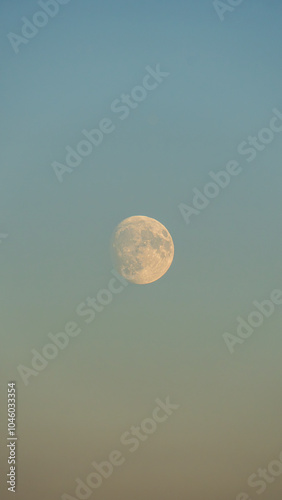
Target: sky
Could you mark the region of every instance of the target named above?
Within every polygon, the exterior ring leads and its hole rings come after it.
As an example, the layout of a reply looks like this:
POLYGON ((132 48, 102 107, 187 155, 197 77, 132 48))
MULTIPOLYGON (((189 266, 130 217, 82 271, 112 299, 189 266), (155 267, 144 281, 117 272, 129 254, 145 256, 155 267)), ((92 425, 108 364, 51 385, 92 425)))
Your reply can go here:
MULTIPOLYGON (((0 0, 2 118, 1 123, 1 214, 0 223, 1 297, 1 450, 7 450, 7 383, 15 380, 17 393, 17 499, 76 499, 77 478, 84 482, 93 470, 92 462, 108 461, 111 451, 119 450, 125 461, 97 488, 85 489, 85 498, 161 499, 230 500, 281 499, 282 472, 260 480, 260 487, 247 484, 250 477, 282 456, 281 423, 281 304, 274 304, 273 311, 251 335, 230 347, 223 334, 237 335, 238 316, 246 320, 255 307, 253 302, 269 300, 274 290, 282 290, 281 261, 281 130, 282 120, 281 77, 281 3, 277 1, 245 0, 221 14, 211 0, 92 1, 56 3, 46 25, 23 39, 11 38, 11 32, 20 37, 27 18, 30 22, 46 2, 0 0), (160 280, 148 285, 121 284, 122 289, 89 325, 76 311, 79 305, 106 288, 114 276, 109 248, 113 230, 123 219, 141 214, 160 221, 173 237, 175 253, 171 268, 160 280), (157 405, 168 398, 177 408, 133 451, 120 441, 122 435, 152 416, 157 405), (40 353, 50 341, 48 334, 62 332, 71 321, 81 331, 34 375, 32 350, 40 353), (211 181, 210 172, 226 171, 229 162, 236 162, 238 175, 230 175, 229 183, 201 211, 192 206, 196 188, 202 193, 211 181), (66 163, 67 147, 75 151, 87 130, 105 128, 100 142, 72 168, 66 163), (253 155, 239 153, 253 137, 263 137, 253 155), (116 111, 127 94, 137 96, 123 111, 116 111), (32 370, 25 379, 19 366, 32 370), (180 206, 191 212, 186 221, 180 206), (145 81, 156 88, 144 91, 145 81)), ((11 498, 5 486, 8 454, 1 453, 1 499, 11 498)))

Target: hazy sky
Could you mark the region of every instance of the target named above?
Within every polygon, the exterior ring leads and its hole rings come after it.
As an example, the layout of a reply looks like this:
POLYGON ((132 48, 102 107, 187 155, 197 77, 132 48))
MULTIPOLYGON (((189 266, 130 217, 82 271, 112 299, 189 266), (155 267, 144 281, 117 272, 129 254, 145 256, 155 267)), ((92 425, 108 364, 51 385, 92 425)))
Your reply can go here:
MULTIPOLYGON (((253 500, 260 496, 247 483, 248 477, 277 458, 282 449, 281 430, 281 305, 231 356, 222 337, 224 331, 236 335, 237 315, 246 318, 254 308, 252 301, 268 299, 273 289, 282 289, 281 260, 281 137, 280 131, 251 163, 236 148, 270 124, 274 107, 282 113, 281 84, 281 2, 277 1, 245 0, 221 21, 210 0, 192 1, 183 0, 115 1, 71 0, 15 54, 7 35, 11 32, 21 35, 24 17, 30 20, 41 7, 32 0, 1 1, 0 10, 2 58, 1 83, 3 99, 1 111, 1 204, 0 233, 9 234, 0 244, 2 293, 1 298, 1 422, 6 418, 6 384, 11 379, 18 383, 18 499, 61 499, 64 492, 74 496, 76 477, 84 480, 93 469, 90 463, 106 460, 112 450, 122 450, 126 459, 90 498, 136 500, 204 499, 233 500, 243 491, 253 500), (174 239, 175 255, 170 271, 160 280, 147 286, 129 285, 88 326, 76 312, 77 306, 106 287, 112 277, 109 244, 112 232, 121 219, 140 214, 157 219, 166 226, 174 239), (36 377, 32 375, 26 387, 17 370, 18 364, 31 367, 32 349, 40 351, 50 341, 47 334, 60 332, 68 321, 76 321, 83 331, 36 377), (229 161, 237 160, 242 170, 199 216, 192 216, 187 226, 178 207, 181 202, 191 206, 194 187, 201 191, 210 180, 209 171, 223 170, 229 161), (73 148, 84 138, 82 131, 94 129, 105 117, 111 120, 115 129, 60 183, 51 165, 55 161, 65 164, 66 146, 73 148), (122 434, 152 415, 157 397, 163 401, 167 396, 180 407, 133 454, 119 442, 122 434), (125 119, 111 109, 112 103, 142 83, 149 65, 154 70, 159 63, 161 71, 169 73, 125 119)), ((281 500, 282 475, 269 485, 260 499, 281 500)), ((6 449, 6 423, 1 435, 1 450, 6 449)), ((6 481, 6 455, 1 453, 1 467, 6 481)), ((7 493, 0 484, 1 498, 10 498, 7 493)))

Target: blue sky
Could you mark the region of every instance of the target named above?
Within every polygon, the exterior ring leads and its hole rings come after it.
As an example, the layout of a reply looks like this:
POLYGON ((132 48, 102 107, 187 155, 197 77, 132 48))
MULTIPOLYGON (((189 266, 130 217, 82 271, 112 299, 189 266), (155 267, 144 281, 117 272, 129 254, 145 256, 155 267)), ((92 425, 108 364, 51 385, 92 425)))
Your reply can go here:
MULTIPOLYGON (((209 498, 212 491, 217 499, 232 498, 244 488, 248 475, 278 455, 277 436, 282 408, 277 395, 281 371, 280 310, 231 358, 221 337, 225 330, 235 332, 237 315, 249 315, 253 300, 267 299, 273 289, 281 287, 281 134, 277 133, 272 141, 250 165, 236 150, 240 143, 269 125, 275 107, 282 111, 281 86, 281 2, 267 2, 246 0, 220 21, 211 1, 74 1, 60 7, 58 14, 15 54, 7 37, 8 32, 21 33, 23 16, 29 19, 40 9, 34 0, 1 2, 0 24, 2 48, 1 201, 0 231, 9 235, 1 244, 2 308, 3 345, 7 354, 1 361, 4 376, 18 380, 21 411, 23 496, 29 494, 28 483, 32 450, 28 413, 36 398, 42 398, 44 408, 35 410, 42 447, 48 442, 44 428, 51 420, 51 427, 57 424, 51 409, 59 404, 58 422, 76 405, 67 427, 58 438, 62 451, 81 416, 79 409, 88 391, 89 379, 95 379, 81 437, 70 440, 70 461, 50 444, 43 464, 35 466, 38 474, 51 467, 55 449, 63 463, 52 489, 53 498, 73 489, 75 475, 87 475, 88 463, 103 458, 125 428, 146 416, 156 398, 169 393, 183 408, 148 448, 144 447, 132 468, 125 468, 117 480, 122 492, 130 480, 129 493, 138 490, 137 497, 164 498, 167 491, 179 498, 209 498), (148 287, 130 285, 102 314, 93 327, 71 345, 26 389, 16 370, 17 364, 30 364, 31 349, 40 349, 46 343, 47 333, 58 331, 73 316, 78 303, 106 286, 111 276, 110 243, 111 233, 120 221, 133 215, 146 215, 162 222, 172 234, 176 255, 168 274, 148 287), (229 160, 239 160, 243 172, 187 227, 177 207, 181 203, 191 203, 195 186, 201 190, 209 180, 209 171, 223 170, 229 160), (116 129, 71 173, 58 182, 51 163, 55 161, 64 163, 66 146, 75 147, 83 137, 82 130, 96 128, 103 118, 111 118, 116 129), (111 109, 112 102, 142 83, 148 65, 155 69, 157 64, 170 75, 123 121, 111 109), (152 476, 146 489, 143 482, 141 463, 154 463, 159 475, 167 478, 159 491, 157 482, 152 476), (187 486, 185 467, 188 460, 192 473, 187 486), (208 458, 199 473, 202 452, 208 458), (106 422, 107 435, 101 435, 102 422, 106 422), (60 392, 64 390, 65 402, 60 405, 60 392), (217 420, 218 411, 226 417, 217 420), (209 424, 202 418, 209 414, 209 424)), ((42 500, 47 500, 47 476, 43 475, 42 484, 35 487, 42 500)), ((268 498, 276 500, 282 479, 277 479, 268 498)), ((105 491, 111 499, 117 486, 114 478, 105 491)))

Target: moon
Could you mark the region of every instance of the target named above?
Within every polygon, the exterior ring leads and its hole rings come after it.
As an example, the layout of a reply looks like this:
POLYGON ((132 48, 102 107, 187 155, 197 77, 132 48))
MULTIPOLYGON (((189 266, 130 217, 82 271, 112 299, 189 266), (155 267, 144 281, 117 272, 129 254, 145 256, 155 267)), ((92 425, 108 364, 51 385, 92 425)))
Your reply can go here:
POLYGON ((114 231, 112 236, 111 249, 113 264, 118 273, 130 282, 137 284, 146 284, 151 283, 161 278, 169 269, 173 260, 174 254, 174 246, 172 237, 166 227, 158 221, 152 218, 145 216, 132 216, 121 221, 114 231))

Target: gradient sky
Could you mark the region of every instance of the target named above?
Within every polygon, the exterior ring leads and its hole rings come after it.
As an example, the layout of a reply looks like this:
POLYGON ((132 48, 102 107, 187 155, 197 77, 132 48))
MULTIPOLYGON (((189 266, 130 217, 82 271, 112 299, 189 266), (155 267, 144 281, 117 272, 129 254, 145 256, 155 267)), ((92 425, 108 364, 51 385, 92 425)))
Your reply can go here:
MULTIPOLYGON (((168 396, 181 407, 132 455, 125 449, 126 462, 90 498, 136 500, 204 499, 233 500, 242 490, 255 500, 255 489, 247 486, 248 476, 278 457, 282 449, 281 428, 281 307, 231 356, 222 338, 223 332, 236 333, 236 316, 246 317, 253 310, 252 301, 268 299, 273 289, 282 289, 281 258, 282 235, 281 230, 281 132, 251 164, 237 152, 237 145, 269 124, 274 106, 282 112, 281 1, 246 0, 221 22, 210 0, 193 1, 175 0, 114 1, 72 0, 15 55, 7 36, 8 32, 20 33, 24 16, 30 20, 39 7, 33 0, 0 1, 0 24, 2 45, 1 200, 0 232, 9 234, 0 246, 2 289, 1 308, 1 450, 6 447, 6 383, 16 379, 18 391, 18 489, 16 495, 19 500, 60 499, 63 492, 73 495, 77 476, 84 480, 92 469, 91 461, 104 461, 112 450, 121 448, 120 435, 152 414, 156 399, 168 396), (109 247, 112 232, 121 219, 140 214, 157 219, 169 229, 175 244, 175 259, 166 276, 149 286, 130 285, 87 327, 75 312, 78 304, 107 286, 112 270, 109 247), (84 331, 26 387, 18 374, 17 365, 31 366, 31 349, 43 350, 49 332, 57 333, 69 320, 79 321, 84 331), (177 207, 181 203, 191 204, 195 187, 201 190, 209 179, 208 172, 224 169, 229 160, 238 160, 244 171, 187 227, 177 207), (50 164, 55 160, 64 163, 66 146, 75 147, 82 138, 81 130, 95 128, 104 117, 112 119, 116 129, 60 184, 50 164), (141 83, 148 65, 154 68, 158 64, 170 74, 123 122, 111 110, 111 103, 141 83)), ((281 500, 282 475, 259 498, 281 500)), ((2 480, 7 470, 5 453, 1 455, 2 480)), ((0 484, 1 499, 10 498, 0 484)))

